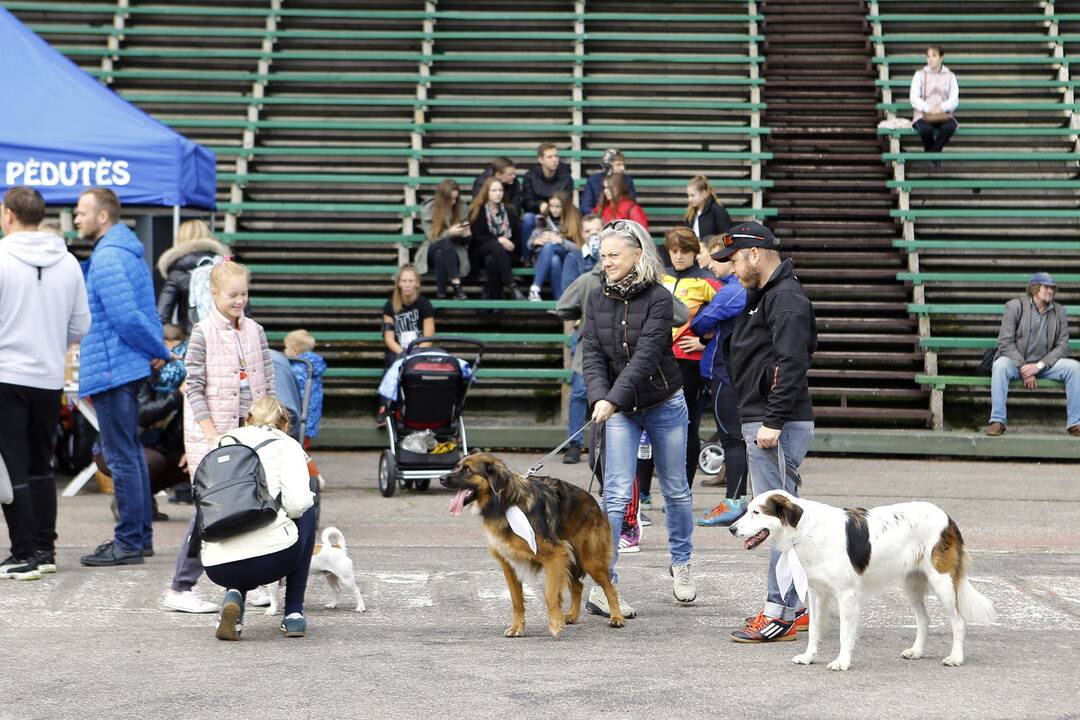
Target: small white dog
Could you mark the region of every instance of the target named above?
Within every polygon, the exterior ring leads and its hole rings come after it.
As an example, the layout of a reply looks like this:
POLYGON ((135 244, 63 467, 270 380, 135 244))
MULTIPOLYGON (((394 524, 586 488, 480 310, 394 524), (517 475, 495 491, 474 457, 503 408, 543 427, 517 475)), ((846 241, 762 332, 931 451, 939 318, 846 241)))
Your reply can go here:
POLYGON ((779 552, 792 551, 782 561, 792 568, 792 578, 798 588, 803 569, 808 586, 808 606, 810 613, 809 642, 805 652, 792 658, 795 664, 813 664, 834 598, 840 610, 840 653, 827 667, 831 670, 849 669, 864 595, 902 581, 905 594, 915 610, 917 627, 915 643, 901 654, 904 659, 917 659, 924 655, 929 621, 925 602, 928 586, 939 597, 952 625, 952 650, 942 663, 958 667, 964 660, 965 622, 992 623, 997 619, 992 603, 971 585, 966 570, 969 559, 958 527, 944 511, 928 502, 910 502, 867 509, 842 509, 795 497, 779 489, 754 497, 743 516, 729 528, 732 534, 742 539, 748 551, 768 539, 779 552))
MULTIPOLYGON (((365 612, 366 608, 360 591, 356 584, 353 562, 348 556, 344 535, 335 527, 326 527, 322 533, 321 544, 314 545, 309 575, 322 574, 327 580, 334 594, 333 599, 324 606, 330 609, 336 608, 342 599, 343 589, 348 588, 354 593, 357 603, 355 612, 365 612)), ((283 584, 279 582, 266 586, 270 597, 270 604, 265 613, 270 616, 279 613, 278 588, 283 584)))

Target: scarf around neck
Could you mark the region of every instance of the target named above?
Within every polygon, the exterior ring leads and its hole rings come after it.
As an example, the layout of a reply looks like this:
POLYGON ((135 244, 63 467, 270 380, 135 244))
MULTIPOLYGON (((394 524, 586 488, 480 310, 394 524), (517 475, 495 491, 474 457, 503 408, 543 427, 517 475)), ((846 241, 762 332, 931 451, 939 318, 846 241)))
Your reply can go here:
POLYGON ((485 211, 487 223, 490 230, 495 237, 511 237, 509 218, 504 206, 500 204, 497 209, 493 211, 489 203, 485 203, 485 211))
POLYGON ((602 275, 602 284, 606 294, 625 300, 635 297, 644 287, 644 283, 640 282, 638 274, 635 269, 622 279, 614 283, 610 283, 607 279, 606 275, 602 275))

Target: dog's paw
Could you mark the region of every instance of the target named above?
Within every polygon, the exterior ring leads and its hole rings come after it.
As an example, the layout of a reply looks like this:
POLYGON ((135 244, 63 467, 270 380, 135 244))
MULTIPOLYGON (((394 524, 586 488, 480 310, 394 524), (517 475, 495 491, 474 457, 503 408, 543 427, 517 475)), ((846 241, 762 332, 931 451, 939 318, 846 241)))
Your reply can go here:
POLYGON ((366 612, 366 607, 365 605, 361 603, 355 608, 355 612, 366 612))
POLYGON ((549 622, 549 632, 553 638, 558 638, 561 632, 565 626, 565 622, 551 621, 553 622, 549 622))
POLYGON ((618 618, 612 617, 609 622, 609 627, 614 628, 620 628, 625 627, 625 620, 622 618, 618 618))
POLYGON ((338 603, 335 601, 330 601, 330 602, 325 603, 324 608, 329 609, 335 609, 338 607, 338 603))
POLYGON ((574 625, 578 623, 578 615, 571 615, 569 613, 566 617, 566 625, 574 625))
POLYGON ((827 669, 834 671, 845 671, 849 669, 851 661, 838 658, 827 665, 827 669))
POLYGON ((922 652, 918 651, 915 647, 910 647, 901 652, 901 657, 904 659, 911 660, 915 660, 919 659, 923 656, 922 652))
POLYGON ((964 661, 963 655, 950 655, 943 659, 943 665, 951 667, 958 667, 962 665, 964 661))
POLYGON ((811 665, 814 661, 814 655, 807 653, 803 653, 793 657, 792 660, 793 663, 803 665, 811 665))
POLYGON ((268 616, 272 616, 276 614, 276 609, 272 607, 268 607, 264 612, 264 614, 268 616))
POLYGON ((524 625, 515 625, 506 629, 504 633, 505 637, 519 637, 523 636, 524 630, 524 625))

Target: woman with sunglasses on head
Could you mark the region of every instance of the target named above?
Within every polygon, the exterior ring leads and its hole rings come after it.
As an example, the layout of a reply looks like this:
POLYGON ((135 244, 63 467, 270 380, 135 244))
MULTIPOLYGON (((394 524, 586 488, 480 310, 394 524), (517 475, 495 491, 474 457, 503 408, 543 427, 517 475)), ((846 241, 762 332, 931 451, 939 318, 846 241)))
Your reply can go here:
MULTIPOLYGON (((648 231, 636 222, 623 220, 608 224, 601 236, 602 285, 591 292, 585 315, 583 367, 590 402, 594 403, 593 421, 604 424, 604 507, 612 529, 614 545, 617 549, 627 504, 631 497, 639 440, 644 430, 649 434, 665 503, 674 597, 687 604, 696 600, 696 588, 690 573, 693 521, 692 503, 685 467, 688 415, 680 371, 671 348, 674 297, 662 286, 663 268, 648 231)), ((586 607, 593 614, 610 615, 604 594, 594 587, 586 607)), ((634 617, 634 609, 622 602, 624 617, 634 617)), ((616 582, 617 550, 610 570, 616 582)))

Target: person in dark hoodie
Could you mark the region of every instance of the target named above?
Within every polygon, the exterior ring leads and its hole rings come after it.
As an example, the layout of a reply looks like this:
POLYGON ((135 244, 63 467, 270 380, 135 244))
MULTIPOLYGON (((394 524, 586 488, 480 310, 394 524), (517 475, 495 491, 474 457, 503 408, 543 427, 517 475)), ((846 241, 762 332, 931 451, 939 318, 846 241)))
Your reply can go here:
MULTIPOLYGON (((739 314, 730 342, 728 368, 737 396, 754 495, 779 488, 798 496, 801 483, 799 470, 814 435, 814 415, 806 376, 817 341, 814 308, 793 271, 791 259, 780 259, 777 240, 769 229, 755 222, 737 224, 723 239, 723 245, 711 254, 716 261, 732 261, 735 274, 748 293, 744 310, 739 314)), ((735 642, 760 643, 794 639, 798 627, 811 621, 794 587, 780 589, 775 569, 781 553, 771 548, 768 576, 768 596, 763 610, 730 635, 735 642)))
POLYGON ((504 191, 503 202, 514 209, 520 218, 523 213, 522 202, 522 184, 517 177, 515 163, 508 157, 497 157, 474 181, 472 187, 473 196, 477 195, 482 189, 488 178, 493 177, 503 185, 504 191))
POLYGON ((201 261, 225 256, 228 251, 213 235, 208 225, 203 220, 193 219, 181 224, 173 247, 162 254, 157 263, 157 270, 166 281, 156 301, 158 314, 162 324, 175 323, 190 335, 193 323, 189 316, 188 304, 191 274, 201 261))
MULTIPOLYGON (((554 143, 546 142, 538 146, 537 153, 538 164, 527 172, 522 182, 522 213, 521 237, 526 239, 532 236, 537 214, 547 214, 547 202, 555 193, 562 191, 573 196, 573 181, 570 166, 560 162, 558 147, 554 143)), ((529 249, 522 247, 522 259, 527 265, 531 259, 529 249)))
POLYGON ((0 578, 32 580, 56 571, 55 554, 57 499, 52 465, 54 433, 58 422, 65 371, 65 354, 70 344, 78 341, 89 330, 91 318, 83 275, 76 258, 68 252, 62 237, 37 229, 46 212, 46 203, 37 189, 19 186, 7 190, 0 205, 0 227, 4 236, 0 241, 0 436, 0 463, 6 467, 12 489, 11 502, 2 506, 11 542, 11 554, 0 563, 0 578))

